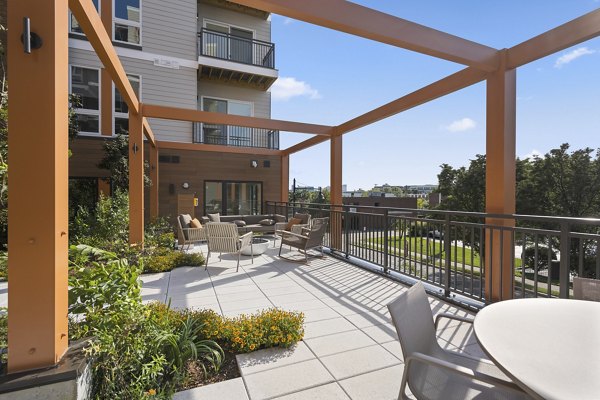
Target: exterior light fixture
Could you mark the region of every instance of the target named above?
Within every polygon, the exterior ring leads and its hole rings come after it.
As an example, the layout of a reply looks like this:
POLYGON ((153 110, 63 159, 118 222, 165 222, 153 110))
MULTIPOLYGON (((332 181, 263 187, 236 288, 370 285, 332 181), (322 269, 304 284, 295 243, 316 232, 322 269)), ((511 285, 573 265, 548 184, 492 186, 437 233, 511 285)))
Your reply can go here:
POLYGON ((251 163, 251 167, 253 168, 257 168, 258 164, 258 161, 256 160, 252 160, 251 163))
POLYGON ((30 17, 23 17, 23 32, 21 36, 21 40, 23 44, 23 49, 25 53, 30 54, 32 49, 39 49, 42 45, 43 41, 42 41, 41 37, 34 32, 31 32, 30 25, 30 17))
POLYGON ((190 185, 189 184, 188 182, 184 182, 182 185, 182 186, 184 189, 188 189, 190 185))

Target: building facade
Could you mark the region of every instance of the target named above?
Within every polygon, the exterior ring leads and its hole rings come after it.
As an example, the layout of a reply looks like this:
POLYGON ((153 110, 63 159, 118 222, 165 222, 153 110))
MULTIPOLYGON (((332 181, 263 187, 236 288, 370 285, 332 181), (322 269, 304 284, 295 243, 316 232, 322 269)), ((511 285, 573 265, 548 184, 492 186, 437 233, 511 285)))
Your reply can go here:
MULTIPOLYGON (((219 0, 179 0, 175 2, 159 0, 94 0, 104 25, 112 40, 132 86, 143 103, 266 118, 271 118, 271 96, 268 90, 279 75, 275 67, 275 47, 271 40, 271 22, 269 13, 219 0)), ((221 145, 261 149, 279 149, 279 132, 261 129, 154 119, 148 119, 159 146, 159 215, 172 217, 184 211, 199 216, 211 211, 226 214, 259 214, 266 200, 280 201, 281 169, 279 156, 225 153, 199 150, 199 144, 221 145)), ((69 63, 70 90, 82 100, 76 111, 81 133, 72 145, 73 155, 70 161, 70 175, 73 181, 85 181, 107 192, 110 180, 108 172, 97 167, 104 154, 103 143, 128 131, 128 109, 75 19, 70 15, 69 63)))

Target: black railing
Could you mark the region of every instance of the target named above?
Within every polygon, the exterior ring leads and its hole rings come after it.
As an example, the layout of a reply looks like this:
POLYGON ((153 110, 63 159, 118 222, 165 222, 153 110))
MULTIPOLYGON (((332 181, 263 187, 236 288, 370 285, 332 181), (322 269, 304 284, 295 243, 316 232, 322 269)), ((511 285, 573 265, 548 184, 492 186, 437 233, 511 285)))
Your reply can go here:
POLYGON ((202 28, 198 35, 198 54, 202 56, 212 57, 246 64, 275 69, 275 45, 272 43, 254 39, 248 39, 202 28))
POLYGON ((324 243, 335 253, 344 257, 359 259, 380 266, 384 273, 396 272, 440 287, 446 296, 458 294, 483 302, 491 301, 491 297, 486 294, 486 289, 500 286, 501 298, 538 297, 572 297, 572 277, 600 278, 600 219, 513 215, 499 215, 480 213, 356 206, 352 205, 336 206, 321 204, 266 202, 266 212, 290 216, 297 212, 309 212, 313 217, 326 216, 330 218, 330 227, 324 243), (508 278, 500 279, 501 274, 511 274, 508 278), (510 287, 501 287, 509 282, 510 287))
POLYGON ((279 149, 279 131, 266 129, 235 126, 194 123, 193 139, 194 143, 198 143, 220 145, 240 147, 260 148, 271 149, 279 149))

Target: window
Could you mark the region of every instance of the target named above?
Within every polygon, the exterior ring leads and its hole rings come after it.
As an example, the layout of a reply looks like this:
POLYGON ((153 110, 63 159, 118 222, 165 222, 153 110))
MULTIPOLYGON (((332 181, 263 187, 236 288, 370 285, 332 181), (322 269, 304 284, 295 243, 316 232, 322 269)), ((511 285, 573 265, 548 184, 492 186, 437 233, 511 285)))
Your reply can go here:
POLYGON ((80 107, 75 110, 80 128, 80 132, 85 133, 99 133, 100 129, 99 114, 100 116, 100 81, 99 70, 95 69, 75 66, 71 66, 70 86, 70 92, 78 96, 80 100, 80 107))
POLYGON ((205 200, 204 204, 205 210, 205 214, 218 212, 224 215, 258 215, 261 213, 262 197, 262 182, 239 182, 217 181, 205 181, 205 200))
POLYGON ((254 37, 254 32, 250 30, 210 21, 204 21, 204 27, 211 32, 207 32, 203 37, 203 47, 204 55, 250 64, 253 64, 253 46, 252 41, 254 37))
MULTIPOLYGON (((203 137, 196 141, 209 144, 241 146, 251 146, 252 128, 209 124, 202 124, 202 133, 203 137)), ((253 116, 253 104, 247 102, 210 98, 202 98, 202 110, 205 111, 244 116, 253 116)))
MULTIPOLYGON (((84 33, 75 17, 74 17, 72 13, 68 13, 70 14, 70 32, 73 33, 80 34, 84 34, 84 33)), ((95 7, 98 11, 100 10, 99 1, 100 0, 92 0, 95 7)))
MULTIPOLYGON (((119 90, 113 86, 114 92, 114 134, 128 134, 128 119, 129 117, 127 104, 120 94, 119 90)), ((128 79, 134 90, 138 99, 141 99, 140 93, 141 85, 141 77, 138 75, 127 74, 128 79)))
POLYGON ((141 0, 114 0, 113 17, 113 40, 131 44, 141 45, 141 0))

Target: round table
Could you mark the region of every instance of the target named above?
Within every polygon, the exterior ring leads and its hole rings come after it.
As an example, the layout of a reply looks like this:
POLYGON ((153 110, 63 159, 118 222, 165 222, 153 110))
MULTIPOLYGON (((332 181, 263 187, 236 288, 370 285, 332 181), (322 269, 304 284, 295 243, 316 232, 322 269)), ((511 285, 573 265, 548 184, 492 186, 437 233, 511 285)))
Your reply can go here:
POLYGON ((552 399, 576 399, 580 400, 600 398, 600 303, 586 301, 557 299, 519 299, 499 302, 486 307, 477 314, 474 323, 474 330, 481 347, 499 367, 526 391, 537 398, 552 399))

